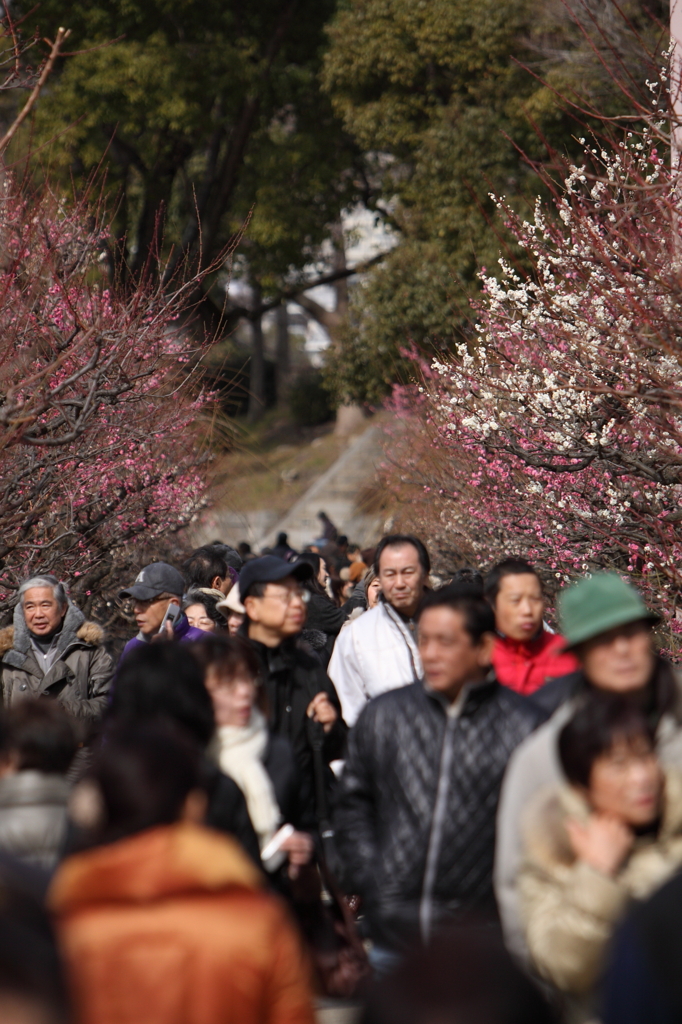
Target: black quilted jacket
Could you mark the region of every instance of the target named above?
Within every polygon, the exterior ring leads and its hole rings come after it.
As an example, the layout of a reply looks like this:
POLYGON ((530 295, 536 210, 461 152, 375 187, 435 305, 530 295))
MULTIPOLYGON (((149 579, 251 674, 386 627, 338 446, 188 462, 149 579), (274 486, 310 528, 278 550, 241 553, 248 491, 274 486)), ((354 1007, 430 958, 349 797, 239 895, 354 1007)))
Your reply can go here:
POLYGON ((420 934, 425 939, 439 921, 451 917, 496 915, 492 883, 496 811, 503 774, 511 753, 543 719, 542 711, 500 684, 492 677, 470 689, 458 715, 448 714, 447 705, 420 682, 383 694, 368 704, 349 736, 347 758, 337 801, 335 822, 338 854, 344 866, 346 890, 363 895, 372 939, 383 947, 400 948, 420 934))

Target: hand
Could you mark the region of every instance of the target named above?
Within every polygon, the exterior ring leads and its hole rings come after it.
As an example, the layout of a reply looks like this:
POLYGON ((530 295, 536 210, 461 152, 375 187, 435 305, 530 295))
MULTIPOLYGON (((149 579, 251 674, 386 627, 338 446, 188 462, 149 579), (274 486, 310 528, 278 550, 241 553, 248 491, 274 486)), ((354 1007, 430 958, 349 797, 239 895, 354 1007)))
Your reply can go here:
POLYGON ((295 831, 282 845, 280 849, 288 854, 289 865, 288 868, 288 875, 294 881, 299 875, 299 868, 309 862, 312 856, 314 848, 314 843, 312 837, 306 833, 295 831))
POLYGON ((319 692, 313 699, 307 709, 307 715, 314 720, 323 724, 324 732, 328 733, 338 718, 338 713, 330 701, 328 695, 324 692, 319 692))
POLYGON ((163 630, 153 637, 151 643, 170 640, 174 640, 174 635, 173 626, 169 618, 165 623, 163 630))
POLYGON ((280 849, 288 854, 288 858, 291 865, 298 867, 307 864, 311 859, 314 848, 314 843, 312 838, 308 833, 296 831, 281 845, 280 849))
POLYGON ((621 821, 609 815, 594 812, 585 823, 574 819, 567 819, 566 826, 570 842, 576 857, 609 877, 615 876, 634 844, 634 834, 630 828, 621 821))

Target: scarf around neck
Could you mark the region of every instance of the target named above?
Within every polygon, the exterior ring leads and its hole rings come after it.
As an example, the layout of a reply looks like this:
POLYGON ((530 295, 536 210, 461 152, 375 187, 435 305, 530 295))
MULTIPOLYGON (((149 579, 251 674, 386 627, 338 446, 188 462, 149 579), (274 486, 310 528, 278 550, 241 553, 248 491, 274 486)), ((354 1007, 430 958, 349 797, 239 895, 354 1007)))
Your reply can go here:
POLYGON ((268 733, 265 718, 258 709, 254 707, 247 727, 224 726, 217 728, 218 752, 218 761, 221 769, 235 781, 244 794, 250 818, 258 837, 261 850, 270 840, 283 819, 277 803, 273 786, 263 762, 268 740, 268 733))

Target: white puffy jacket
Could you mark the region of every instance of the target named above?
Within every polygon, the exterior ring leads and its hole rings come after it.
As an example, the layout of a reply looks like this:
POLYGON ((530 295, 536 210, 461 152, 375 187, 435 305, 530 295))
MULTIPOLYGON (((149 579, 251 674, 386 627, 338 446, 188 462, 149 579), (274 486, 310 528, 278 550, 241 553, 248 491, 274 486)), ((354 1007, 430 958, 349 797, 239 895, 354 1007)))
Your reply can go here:
POLYGON ((354 724, 367 701, 387 691, 418 681, 422 676, 422 666, 415 638, 406 623, 388 603, 380 600, 378 605, 347 625, 338 636, 328 668, 328 674, 334 683, 342 707, 343 717, 349 727, 354 724))

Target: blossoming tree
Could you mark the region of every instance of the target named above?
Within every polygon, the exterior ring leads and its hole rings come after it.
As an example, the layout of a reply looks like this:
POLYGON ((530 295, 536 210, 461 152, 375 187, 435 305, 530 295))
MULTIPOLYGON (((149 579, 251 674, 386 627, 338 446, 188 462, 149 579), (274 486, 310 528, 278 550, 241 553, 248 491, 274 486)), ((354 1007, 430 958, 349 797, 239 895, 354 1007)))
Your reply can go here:
POLYGON ((443 523, 461 549, 486 562, 513 551, 541 561, 561 580, 594 568, 614 568, 631 574, 673 625, 682 594, 682 261, 678 180, 664 162, 670 119, 660 113, 666 96, 664 76, 649 86, 654 94, 654 111, 611 144, 584 139, 585 162, 569 168, 561 189, 545 178, 554 195, 556 210, 546 210, 538 200, 532 219, 524 220, 498 199, 508 225, 529 258, 534 272, 526 276, 502 259, 500 279, 483 272, 484 297, 477 311, 476 338, 432 365, 421 391, 434 441, 449 459, 426 485, 437 496, 443 523))
POLYGON ((193 281, 169 290, 141 286, 123 296, 108 291, 101 267, 108 235, 103 224, 85 201, 68 206, 47 191, 41 197, 27 198, 5 172, 0 188, 0 612, 10 608, 19 581, 30 572, 51 572, 70 583, 75 596, 88 605, 128 569, 141 542, 148 547, 187 524, 204 499, 203 451, 193 427, 205 399, 196 376, 197 344, 177 323, 193 281))

